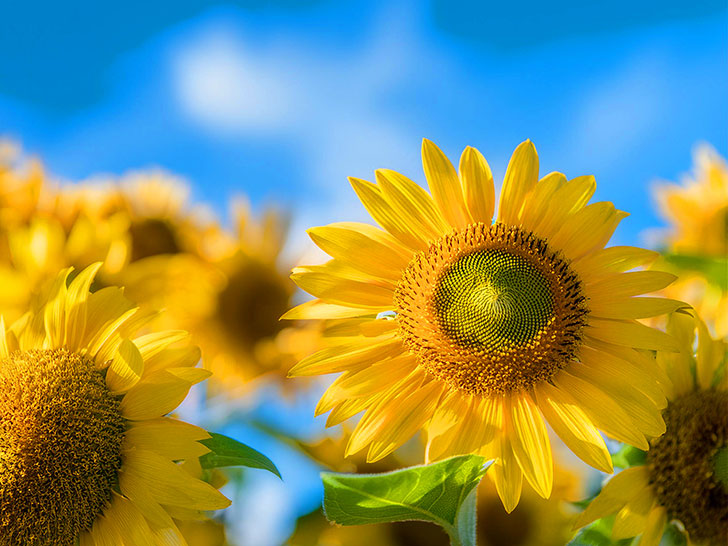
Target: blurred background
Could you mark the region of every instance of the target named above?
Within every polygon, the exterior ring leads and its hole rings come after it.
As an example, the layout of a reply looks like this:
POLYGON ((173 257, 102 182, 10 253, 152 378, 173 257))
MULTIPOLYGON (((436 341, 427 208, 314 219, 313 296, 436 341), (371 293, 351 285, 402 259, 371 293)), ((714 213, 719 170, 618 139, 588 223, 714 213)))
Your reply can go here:
MULTIPOLYGON (((115 177, 135 169, 160 167, 188 181, 194 202, 206 202, 227 226, 233 222, 228 204, 233 196, 246 195, 256 211, 270 204, 291 214, 292 228, 282 254, 289 265, 314 259, 304 228, 338 220, 367 220, 345 177, 371 178, 376 167, 393 168, 423 183, 419 143, 424 136, 436 142, 454 161, 467 144, 482 150, 500 181, 513 148, 526 137, 533 140, 540 154, 542 174, 557 169, 569 177, 594 173, 598 184, 596 200, 609 200, 632 214, 618 229, 612 244, 650 244, 649 230, 664 224, 651 200, 650 187, 658 179, 677 180, 692 167, 691 151, 698 142, 710 142, 723 157, 728 150, 728 9, 724 0, 577 2, 415 2, 267 1, 219 2, 199 0, 103 2, 5 2, 0 9, 0 133, 22 144, 25 153, 41 158, 48 174, 58 180, 80 181, 106 174, 115 177)), ((201 389, 185 408, 192 420, 235 437, 266 453, 279 465, 284 481, 264 473, 246 472, 225 488, 235 502, 225 515, 232 544, 262 546, 281 544, 293 532, 297 518, 316 509, 320 502, 319 466, 280 435, 314 442, 324 434, 323 419, 313 420, 313 409, 324 384, 312 383, 279 397, 282 387, 269 383, 223 407, 206 407, 201 389)))

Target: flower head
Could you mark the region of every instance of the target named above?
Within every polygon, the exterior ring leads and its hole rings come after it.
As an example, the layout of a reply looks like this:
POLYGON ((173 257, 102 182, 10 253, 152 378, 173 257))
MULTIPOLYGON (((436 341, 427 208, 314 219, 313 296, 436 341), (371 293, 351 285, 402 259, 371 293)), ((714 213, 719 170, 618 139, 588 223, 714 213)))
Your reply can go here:
POLYGON ((652 261, 657 253, 633 247, 603 248, 625 214, 606 201, 587 205, 595 189, 594 177, 584 176, 569 180, 561 173, 550 173, 539 180, 537 154, 530 140, 521 144, 514 153, 504 179, 496 219, 493 177, 485 158, 472 147, 462 153, 459 174, 438 147, 426 140, 423 145, 423 164, 431 195, 403 174, 378 169, 375 184, 354 178, 350 181, 365 207, 383 229, 360 223, 341 223, 309 230, 313 241, 334 258, 324 265, 295 268, 292 277, 300 287, 319 298, 289 311, 287 318, 325 319, 331 346, 301 361, 289 374, 308 375, 343 372, 321 399, 316 413, 331 411, 327 424, 337 424, 366 409, 346 449, 350 454, 368 447, 369 460, 385 457, 422 428, 426 435, 428 461, 460 453, 480 453, 497 459, 489 472, 508 511, 514 509, 520 497, 523 478, 543 497, 551 495, 553 464, 544 418, 575 454, 602 471, 612 472, 611 460, 598 429, 619 440, 646 448, 648 439, 665 431, 660 411, 665 401, 658 383, 662 378, 656 365, 638 349, 677 349, 673 339, 635 320, 679 309, 680 301, 634 297, 665 287, 675 276, 655 271, 625 272, 652 261))
POLYGON ((651 442, 643 465, 630 467, 613 477, 576 521, 580 527, 612 513, 617 514, 613 530, 614 538, 626 538, 641 534, 640 546, 656 546, 660 542, 666 522, 676 520, 682 524, 693 544, 715 546, 728 543, 728 406, 728 376, 725 372, 728 345, 723 341, 712 339, 704 323, 688 315, 675 313, 670 318, 668 329, 681 343, 681 352, 674 354, 658 354, 658 361, 671 380, 668 390, 669 401, 663 413, 666 424, 666 433, 651 442), (693 350, 697 328, 697 354, 693 350))
POLYGON ((200 356, 198 348, 179 344, 187 335, 176 330, 138 336, 137 331, 148 319, 114 286, 90 293, 89 288, 101 264, 96 264, 82 271, 68 284, 71 268, 58 275, 47 296, 8 329, 0 323, 0 546, 22 544, 26 546, 116 544, 134 546, 141 544, 160 545, 182 540, 173 518, 195 517, 199 511, 225 508, 230 502, 215 489, 185 472, 177 462, 196 458, 210 451, 197 441, 210 437, 203 429, 166 417, 185 397, 190 387, 206 378, 210 372, 195 368, 200 356))

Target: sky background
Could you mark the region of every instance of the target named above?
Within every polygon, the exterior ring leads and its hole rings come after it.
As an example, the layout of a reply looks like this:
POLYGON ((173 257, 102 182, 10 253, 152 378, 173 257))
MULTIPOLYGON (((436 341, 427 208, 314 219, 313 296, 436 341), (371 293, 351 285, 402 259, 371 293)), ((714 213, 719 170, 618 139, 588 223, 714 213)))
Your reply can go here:
MULTIPOLYGON (((71 180, 159 165, 189 180, 195 199, 208 202, 223 216, 230 196, 244 194, 257 206, 274 202, 290 209, 294 218, 290 252, 301 252, 307 225, 366 218, 345 177, 372 178, 374 168, 390 167, 423 182, 419 145, 423 136, 432 139, 456 162, 465 145, 482 150, 500 181, 512 150, 525 138, 533 140, 540 154, 542 174, 557 169, 570 177, 594 173, 598 184, 596 199, 609 200, 632 214, 618 229, 615 244, 644 243, 644 231, 661 224, 648 189, 656 179, 677 179, 691 168, 691 151, 696 142, 709 141, 725 156, 728 144, 728 15, 725 1, 501 2, 265 1, 220 3, 198 0, 127 1, 5 2, 0 9, 0 132, 21 142, 27 152, 41 157, 52 175, 71 180)), ((279 462, 287 481, 284 487, 270 476, 253 475, 238 505, 254 512, 236 523, 243 543, 264 546, 281 543, 297 514, 315 508, 320 491, 314 467, 242 424, 230 432, 264 450, 279 462)), ((311 433, 322 423, 303 423, 293 415, 311 415, 315 396, 274 407, 263 392, 244 409, 247 414, 311 433)))

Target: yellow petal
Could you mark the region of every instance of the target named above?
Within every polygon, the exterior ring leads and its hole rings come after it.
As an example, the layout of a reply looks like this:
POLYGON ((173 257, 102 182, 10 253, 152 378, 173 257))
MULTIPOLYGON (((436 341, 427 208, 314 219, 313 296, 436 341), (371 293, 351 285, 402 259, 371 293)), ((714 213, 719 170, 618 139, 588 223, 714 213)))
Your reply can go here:
POLYGON ((616 298, 605 293, 601 293, 598 297, 591 297, 589 301, 589 310, 593 316, 614 319, 635 319, 652 317, 670 313, 679 309, 688 308, 687 304, 681 301, 666 298, 648 297, 628 297, 616 298))
POLYGON ((406 218, 401 218, 384 198, 379 188, 370 182, 350 177, 349 181, 365 208, 376 222, 403 244, 414 250, 426 250, 428 244, 412 228, 408 223, 406 218))
POLYGON ((107 385, 112 392, 116 394, 126 392, 138 382, 144 371, 144 362, 140 352, 134 343, 125 338, 120 345, 118 351, 114 356, 107 372, 106 379, 107 385))
POLYGON ((8 357, 10 352, 6 335, 6 330, 5 326, 4 317, 0 315, 0 359, 4 359, 8 357))
POLYGON ((525 197, 534 187, 538 180, 539 161, 535 147, 530 140, 526 140, 517 147, 511 158, 507 168, 500 196, 498 215, 498 221, 508 225, 520 225, 520 211, 524 204, 525 197))
POLYGON ((198 510, 216 510, 225 508, 231 504, 221 493, 210 485, 189 475, 178 465, 151 451, 137 449, 123 454, 123 472, 144 482, 149 493, 158 503, 173 506, 178 506, 198 510))
POLYGON ((156 528, 174 527, 174 523, 167 512, 154 497, 149 489, 144 479, 137 473, 129 473, 123 466, 119 473, 119 488, 123 495, 134 503, 137 508, 144 514, 146 519, 156 528))
POLYGON ((188 338, 189 334, 183 330, 166 330, 164 331, 156 332, 137 337, 133 340, 139 351, 145 361, 152 358, 173 344, 188 338))
POLYGON ((356 308, 327 303, 317 299, 314 299, 293 307, 281 316, 279 320, 309 320, 349 318, 370 315, 372 315, 372 311, 364 308, 356 308))
POLYGON ((152 451, 171 460, 177 461, 187 459, 197 458, 211 451, 198 441, 210 438, 210 436, 205 430, 191 424, 169 418, 160 418, 130 423, 124 438, 124 451, 137 448, 152 451))
POLYGON ((531 192, 525 197, 525 201, 521 217, 521 221, 524 228, 537 233, 546 238, 556 232, 553 226, 559 225, 553 217, 554 201, 553 197, 557 191, 566 181, 566 177, 562 173, 556 172, 551 172, 540 179, 531 192))
POLYGON ((550 443, 543 420, 536 406, 527 395, 521 396, 514 396, 508 397, 511 414, 512 429, 511 442, 513 452, 527 480, 538 494, 544 498, 550 498, 553 482, 553 462, 550 443))
POLYGON ((644 466, 636 466, 624 470, 612 477, 604 486, 599 494, 576 519, 574 528, 580 528, 596 520, 616 512, 622 508, 625 504, 635 497, 644 489, 649 487, 649 474, 644 466))
POLYGON ((654 360, 649 360, 638 366, 627 360, 604 351, 603 346, 590 340, 590 345, 583 345, 580 351, 579 359, 585 368, 589 370, 588 375, 594 384, 601 385, 609 385, 614 389, 628 388, 630 391, 635 390, 647 396, 658 409, 663 409, 667 403, 663 390, 656 378, 654 371, 658 368, 654 360))
POLYGON ((81 348, 86 336, 87 312, 87 302, 91 285, 102 263, 98 262, 89 266, 79 273, 77 277, 71 282, 68 288, 68 305, 66 310, 67 318, 66 344, 70 350, 74 351, 81 348))
POLYGON ((124 544, 144 546, 158 546, 153 533, 144 516, 133 502, 121 496, 116 493, 112 493, 112 499, 110 507, 105 510, 105 517, 115 530, 119 537, 123 537, 124 544))
POLYGON ((635 272, 620 273, 607 276, 591 283, 586 283, 586 288, 590 297, 595 297, 601 294, 610 295, 615 298, 641 295, 663 289, 674 281, 678 277, 669 273, 658 271, 637 271, 635 272))
MULTIPOLYGON (((552 194, 546 197, 541 205, 540 220, 534 228, 542 237, 550 238, 555 235, 570 218, 584 207, 592 196, 596 188, 596 183, 593 176, 585 176, 577 177, 567 182, 561 173, 552 173, 559 177, 559 184, 552 194)), ((542 181, 533 193, 536 194, 542 181)))
POLYGON ((386 310, 392 308, 395 285, 389 282, 373 278, 365 281, 346 278, 338 270, 326 266, 319 266, 295 267, 290 278, 302 289, 325 302, 347 306, 386 310))
POLYGON ((425 175, 434 200, 446 220, 452 227, 461 228, 472 222, 466 205, 460 181, 454 167, 442 151, 431 141, 423 138, 422 151, 422 158, 425 175))
POLYGON ((495 200, 495 194, 493 176, 490 168, 484 156, 476 149, 469 146, 462 152, 459 168, 459 175, 462 183, 464 195, 467 207, 473 222, 481 222, 487 225, 492 224, 495 200))
POLYGON ((610 455, 602 438, 592 422, 576 401, 565 392, 559 390, 545 381, 536 386, 535 390, 538 406, 553 429, 562 441, 580 458, 595 468, 603 472, 610 473, 614 471, 610 455))
POLYGON ((626 503, 624 507, 617 513, 612 532, 612 537, 618 540, 624 539, 636 536, 644 531, 646 526, 648 516, 656 500, 651 488, 643 488, 636 496, 626 503))
POLYGON ((562 249, 567 256, 572 259, 577 259, 595 249, 603 247, 611 237, 619 222, 627 214, 616 210, 613 204, 609 202, 598 202, 585 207, 566 218, 557 233, 550 238, 549 243, 554 248, 562 249))
POLYGON ((662 435, 665 431, 665 424, 662 418, 661 410, 646 396, 632 386, 625 383, 624 378, 616 383, 611 377, 599 373, 592 368, 575 363, 568 369, 571 374, 593 384, 616 402, 630 417, 641 433, 649 437, 656 437, 662 435))
POLYGON ((394 358, 390 358, 353 373, 346 372, 331 385, 322 396, 317 405, 314 414, 317 416, 327 412, 346 399, 370 395, 388 388, 394 383, 398 381, 415 369, 417 365, 412 355, 404 355, 394 358))
POLYGON ((185 347, 166 348, 149 357, 144 360, 144 374, 150 374, 161 369, 174 368, 194 367, 200 362, 201 354, 199 347, 195 346, 187 346, 185 347))
POLYGON ((388 418, 381 427, 381 431, 370 444, 366 462, 373 462, 384 458, 406 442, 430 419, 439 400, 442 390, 442 385, 438 382, 432 381, 417 390, 405 399, 397 399, 392 401, 380 411, 385 411, 388 418))
POLYGON ((379 361, 389 356, 396 356, 404 351, 401 340, 396 336, 390 334, 379 340, 362 338, 362 342, 336 346, 323 349, 303 359, 288 372, 288 376, 304 376, 336 373, 350 369, 356 369, 379 361))
POLYGON ((552 382, 560 390, 567 393, 576 400, 593 423, 608 435, 618 440, 646 451, 649 446, 644 436, 626 412, 610 397, 594 385, 563 370, 554 377, 552 382))
POLYGON ((705 324, 701 318, 696 319, 698 336, 698 343, 696 359, 696 372, 698 383, 701 389, 706 390, 711 387, 721 363, 726 357, 726 344, 721 340, 713 340, 705 324))
POLYGON ((521 469, 515 458, 511 446, 509 435, 505 434, 501 438, 499 442, 498 457, 491 466, 487 474, 493 481, 496 487, 497 492, 507 513, 511 513, 517 506, 521 497, 523 476, 521 469))
POLYGON ((135 420, 153 419, 167 414, 175 409, 185 398, 191 386, 209 377, 211 373, 207 370, 196 368, 168 368, 147 375, 128 391, 122 400, 120 406, 122 414, 126 419, 135 420))
POLYGON ((665 509, 661 506, 655 506, 650 513, 647 519, 645 531, 639 539, 638 546, 658 546, 661 541, 667 521, 667 514, 665 509))
POLYGON ((585 256, 572 264, 574 268, 584 276, 598 276, 604 272, 609 272, 613 273, 626 271, 641 266, 649 264, 659 257, 659 253, 654 251, 636 247, 624 246, 615 246, 606 248, 585 256))
POLYGON ((122 536, 109 519, 103 515, 99 515, 95 520, 92 528, 90 532, 95 546, 117 546, 124 543, 123 542, 122 536))
POLYGON ((678 352, 680 347, 674 338, 659 330, 644 325, 633 320, 625 321, 605 319, 599 319, 590 317, 587 332, 589 336, 605 342, 634 348, 678 352))
POLYGON ((315 244, 335 259, 340 260, 365 273, 379 277, 399 280, 403 269, 406 268, 413 253, 405 248, 386 232, 366 224, 347 224, 343 223, 311 228, 307 232, 315 244))
POLYGON ((44 311, 44 322, 46 335, 51 347, 60 347, 64 345, 66 328, 66 311, 67 279, 73 268, 68 268, 61 271, 58 276, 54 279, 50 289, 44 311))
POLYGON ((375 172, 377 182, 381 188, 383 194, 394 210, 414 224, 416 230, 423 235, 426 240, 431 241, 450 231, 450 227, 447 223, 427 192, 417 184, 408 178, 394 171, 386 169, 380 169, 375 172))

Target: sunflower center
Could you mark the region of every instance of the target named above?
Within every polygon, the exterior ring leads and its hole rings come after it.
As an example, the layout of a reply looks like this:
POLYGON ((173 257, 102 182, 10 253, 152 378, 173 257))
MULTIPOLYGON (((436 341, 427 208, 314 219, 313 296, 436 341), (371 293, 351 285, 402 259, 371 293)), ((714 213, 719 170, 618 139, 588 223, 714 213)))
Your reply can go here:
POLYGON ((119 407, 119 400, 107 390, 104 376, 84 357, 63 349, 17 351, 0 363, 0 546, 72 546, 80 533, 88 530, 110 500, 121 464, 121 447, 125 426, 119 407))
POLYGON ((716 474, 715 463, 716 455, 728 445, 728 392, 708 390, 693 392, 670 402, 663 413, 666 425, 666 433, 652 442, 646 458, 652 487, 661 505, 665 507, 670 518, 682 521, 693 542, 714 545, 728 543, 728 486, 722 483, 716 474))
POLYGON ((181 247, 176 232, 170 223, 162 219, 150 218, 131 223, 129 230, 132 240, 131 261, 135 261, 149 257, 164 254, 175 254, 181 252, 181 247))
POLYGON ((280 275, 269 266, 251 260, 228 279, 228 284, 218 297, 218 305, 219 313, 231 336, 250 348, 260 340, 273 336, 279 332, 283 326, 279 319, 288 307, 291 291, 280 279, 280 275))
POLYGON ((414 257, 399 282, 395 296, 395 306, 403 340, 427 371, 466 393, 483 395, 527 390, 537 382, 549 379, 573 359, 579 346, 588 311, 580 280, 561 256, 549 248, 546 241, 525 230, 500 224, 474 224, 448 234, 414 257))
POLYGON ((477 250, 461 257, 443 274, 435 291, 435 308, 442 328, 454 339, 466 346, 495 348, 528 343, 547 326, 553 307, 549 283, 543 274, 530 262, 521 256, 502 249, 477 250))

